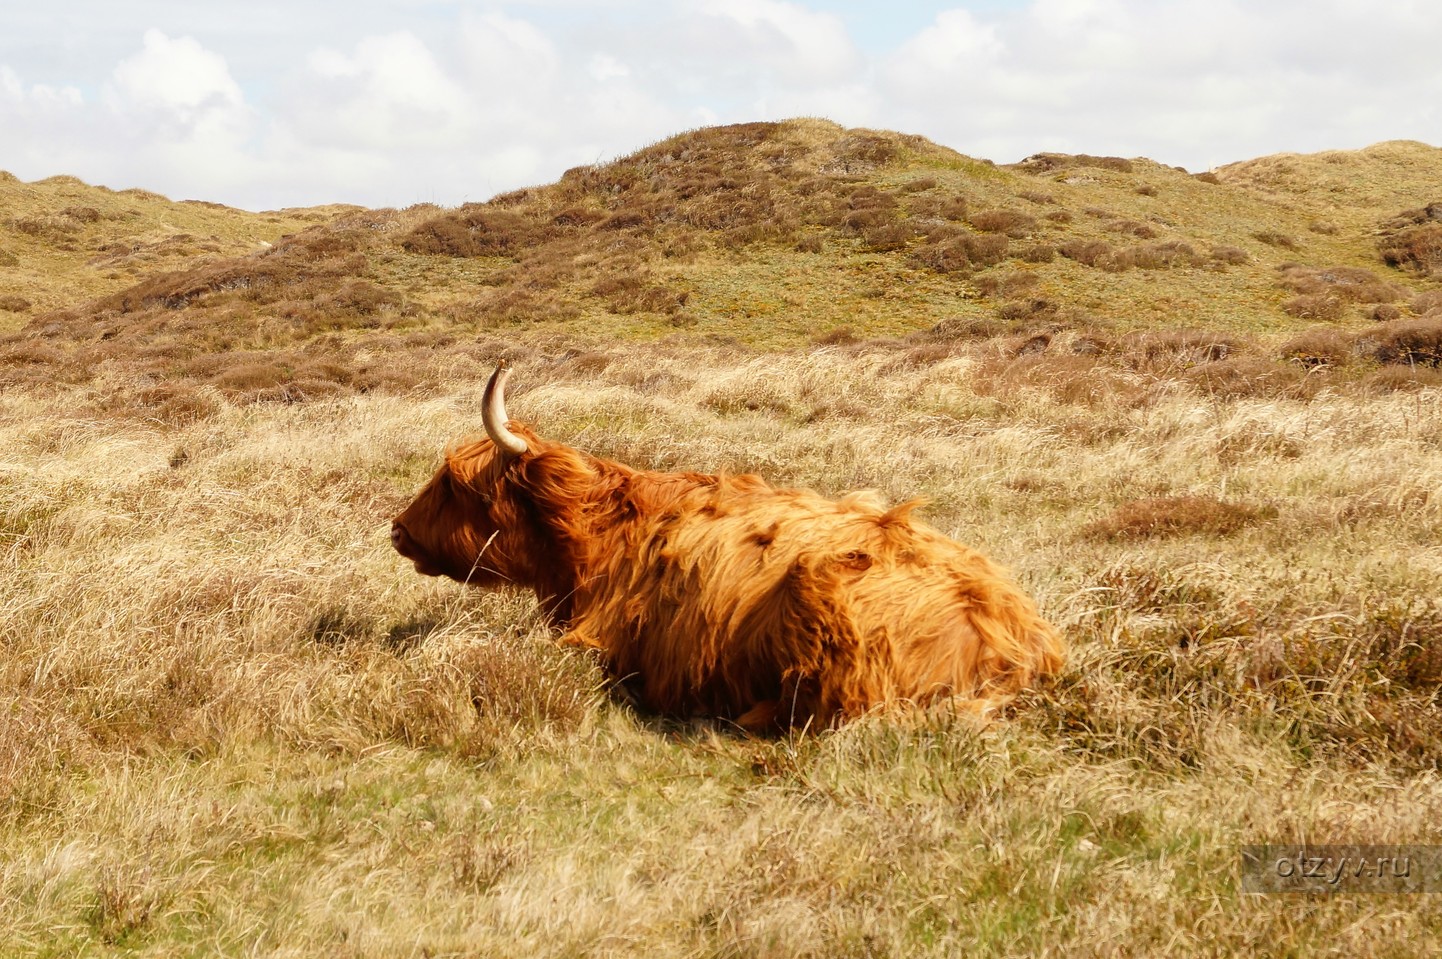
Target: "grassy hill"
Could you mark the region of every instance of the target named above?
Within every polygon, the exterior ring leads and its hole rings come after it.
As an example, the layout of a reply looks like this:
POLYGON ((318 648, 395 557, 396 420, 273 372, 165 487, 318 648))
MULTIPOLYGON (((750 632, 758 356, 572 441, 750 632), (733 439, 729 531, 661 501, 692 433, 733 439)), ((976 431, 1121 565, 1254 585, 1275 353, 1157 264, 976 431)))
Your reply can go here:
MULTIPOLYGON (((1295 355, 1332 372, 1349 355, 1415 360, 1413 346, 1437 350, 1437 322, 1414 322, 1437 307, 1436 259, 1429 246, 1442 229, 1424 210, 1442 168, 1442 150, 1417 144, 1384 144, 1363 152, 1253 161, 1199 177, 1143 160, 1041 155, 1008 169, 962 156, 917 137, 844 129, 819 120, 699 130, 602 166, 572 169, 560 181, 455 209, 350 210, 240 258, 219 255, 225 244, 254 246, 261 225, 282 228, 321 211, 259 217, 191 205, 158 205, 144 222, 185 225, 217 250, 200 255, 173 237, 127 256, 158 258, 96 300, 75 297, 118 276, 104 257, 79 266, 77 250, 126 246, 110 220, 98 219, 80 233, 31 236, 27 261, 58 279, 31 296, 37 302, 68 300, 64 309, 36 314, 8 349, 18 365, 43 356, 45 376, 78 381, 115 369, 153 381, 213 384, 232 396, 319 395, 435 384, 434 353, 459 338, 560 344, 583 350, 616 342, 731 342, 760 349, 902 337, 922 342, 1017 338, 1015 345, 1074 367, 1077 355, 1134 362, 1139 331, 1187 331, 1212 336, 1220 379, 1287 384, 1295 355), (1420 233, 1418 254, 1385 260, 1387 238, 1420 233)), ((33 197, 10 223, 69 222, 33 197)), ((38 197, 78 185, 28 187, 38 197)), ((132 202, 114 193, 107 212, 132 202)))
POLYGON ((70 176, 57 176, 27 184, 0 170, 0 332, 11 332, 31 316, 121 290, 156 272, 178 269, 257 251, 284 235, 335 216, 343 206, 255 214, 202 202, 175 203, 139 188, 118 191, 88 185, 70 176))
POLYGON ((1442 929, 1436 897, 1242 894, 1239 846, 1264 841, 1436 844, 1442 757, 1442 408, 1438 394, 1442 150, 1413 143, 1249 161, 1197 176, 1139 159, 1044 155, 1004 168, 904 135, 799 121, 693 131, 547 184, 456 209, 327 209, 259 215, 58 181, 0 183, 0 284, 29 304, 0 318, 0 670, 0 941, 6 954, 711 956, 1226 955, 1424 954, 1442 929), (767 741, 641 714, 606 688, 593 662, 557 647, 527 596, 476 593, 416 576, 388 547, 388 522, 433 471, 445 444, 478 429, 481 385, 500 354, 516 362, 511 412, 548 436, 646 468, 759 472, 778 484, 928 498, 927 520, 1011 566, 1073 645, 1066 673, 985 729, 943 712, 767 741))

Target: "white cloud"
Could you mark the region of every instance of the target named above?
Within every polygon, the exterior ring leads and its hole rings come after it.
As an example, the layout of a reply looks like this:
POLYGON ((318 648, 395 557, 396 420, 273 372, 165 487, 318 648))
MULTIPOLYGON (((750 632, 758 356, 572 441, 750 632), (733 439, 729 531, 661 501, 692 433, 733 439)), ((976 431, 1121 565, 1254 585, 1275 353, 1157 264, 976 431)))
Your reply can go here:
POLYGON ((152 109, 172 112, 183 118, 195 118, 207 110, 236 107, 244 103, 240 88, 231 76, 224 58, 204 48, 191 37, 172 39, 159 30, 151 29, 144 34, 142 52, 122 61, 114 70, 112 84, 108 92, 113 105, 120 109, 152 109))
POLYGON ((142 0, 122 6, 48 0, 52 15, 10 20, 0 42, 0 164, 30 178, 58 173, 255 207, 341 200, 379 205, 459 201, 553 178, 569 165, 605 160, 695 125, 808 115, 921 134, 968 153, 1005 162, 1042 150, 1141 155, 1194 168, 1280 151, 1354 147, 1396 136, 1442 142, 1442 72, 1433 47, 1442 30, 1442 5, 1390 0, 1034 0, 1023 3, 872 5, 849 0, 502 0, 478 12, 460 0, 355 0, 341 19, 277 0, 252 0, 246 9, 142 0), (76 24, 61 46, 38 30, 69 8, 76 24))
POLYGON ((26 87, 17 73, 8 66, 0 66, 0 108, 8 108, 8 112, 42 115, 52 112, 62 112, 79 108, 84 105, 84 98, 80 91, 72 85, 58 88, 45 85, 33 85, 26 87))
POLYGON ((631 76, 631 70, 626 64, 615 58, 605 54, 597 53, 590 58, 588 72, 591 78, 599 82, 611 79, 631 76))
POLYGON ((443 149, 462 146, 468 125, 468 102, 464 91, 446 72, 423 41, 408 32, 363 38, 349 55, 325 47, 314 51, 308 61, 310 73, 296 93, 295 112, 286 117, 298 141, 333 147, 385 151, 399 147, 443 149))
POLYGON ((851 78, 862 65, 860 55, 839 17, 817 12, 800 4, 769 0, 704 0, 699 5, 700 12, 709 17, 730 22, 741 28, 740 36, 748 54, 747 64, 754 68, 759 60, 780 76, 797 83, 813 86, 851 78))

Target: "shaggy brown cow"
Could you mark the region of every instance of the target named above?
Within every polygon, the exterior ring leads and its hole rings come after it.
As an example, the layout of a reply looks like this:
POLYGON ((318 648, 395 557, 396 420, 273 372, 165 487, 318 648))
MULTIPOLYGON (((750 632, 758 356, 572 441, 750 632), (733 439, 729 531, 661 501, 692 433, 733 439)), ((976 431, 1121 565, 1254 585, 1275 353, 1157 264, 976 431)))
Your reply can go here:
POLYGON ((973 710, 989 711, 1062 663, 1063 642, 1025 594, 994 563, 911 517, 915 502, 886 509, 873 493, 853 493, 833 502, 807 490, 775 489, 754 475, 723 476, 640 471, 542 439, 506 416, 503 392, 509 369, 503 361, 489 380, 483 403, 486 438, 452 448, 435 476, 393 524, 392 544, 422 572, 480 586, 529 586, 555 620, 568 627, 566 642, 598 650, 610 674, 626 681, 641 703, 664 714, 721 716, 753 731, 838 722, 884 704, 954 698, 973 710))

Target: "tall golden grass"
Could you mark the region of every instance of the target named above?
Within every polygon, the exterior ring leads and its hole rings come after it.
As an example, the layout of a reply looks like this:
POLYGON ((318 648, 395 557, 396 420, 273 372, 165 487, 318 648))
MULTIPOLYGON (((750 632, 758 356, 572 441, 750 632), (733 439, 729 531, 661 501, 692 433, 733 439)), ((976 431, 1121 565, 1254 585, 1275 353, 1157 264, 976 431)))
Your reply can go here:
POLYGON ((161 419, 108 398, 134 387, 117 379, 56 394, 12 392, 0 397, 0 902, 0 939, 12 954, 947 956, 961 954, 1221 954, 1261 948, 1295 955, 1428 942, 1442 917, 1430 900, 1240 896, 1237 846, 1264 840, 1431 842, 1442 753, 1442 608, 1437 597, 1442 506, 1442 413, 1432 392, 1374 392, 1362 378, 1307 396, 1219 395, 1180 377, 1156 377, 1145 390, 1098 388, 1060 399, 1052 383, 1000 367, 987 340, 921 356, 908 344, 854 344, 778 353, 668 345, 554 354, 540 341, 518 372, 511 411, 549 436, 644 467, 760 471, 778 483, 929 498, 928 519, 1011 565, 1075 645, 1069 671, 992 727, 942 713, 908 723, 866 719, 835 732, 768 741, 642 715, 608 691, 586 657, 556 649, 525 596, 477 593, 416 576, 387 546, 387 520, 431 472, 446 441, 478 429, 480 381, 452 367, 435 392, 254 403, 202 388, 191 415, 161 419))

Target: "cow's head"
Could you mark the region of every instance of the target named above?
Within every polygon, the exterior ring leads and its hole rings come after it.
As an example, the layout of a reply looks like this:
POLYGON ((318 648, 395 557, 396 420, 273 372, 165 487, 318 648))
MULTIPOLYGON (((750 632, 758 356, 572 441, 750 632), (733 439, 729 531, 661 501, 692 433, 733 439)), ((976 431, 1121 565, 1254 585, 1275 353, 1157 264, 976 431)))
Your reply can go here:
POLYGON ((443 465, 409 505, 392 523, 392 545, 424 575, 443 575, 472 585, 487 586, 511 583, 535 587, 537 564, 544 562, 544 545, 533 509, 518 497, 513 475, 544 444, 524 427, 509 423, 504 402, 504 385, 511 369, 503 360, 490 378, 483 398, 483 422, 487 438, 448 448, 443 465))

